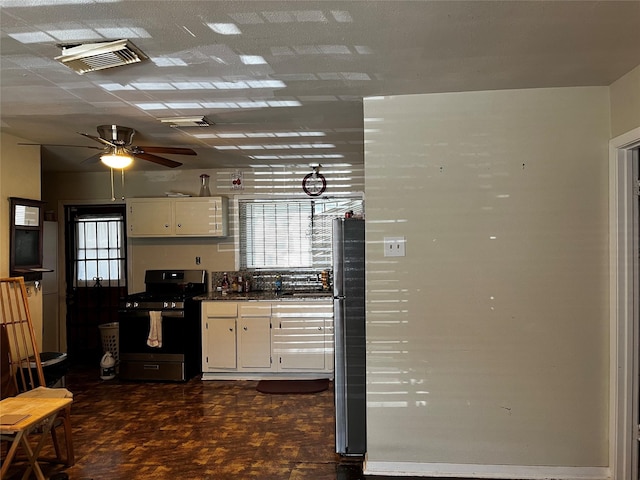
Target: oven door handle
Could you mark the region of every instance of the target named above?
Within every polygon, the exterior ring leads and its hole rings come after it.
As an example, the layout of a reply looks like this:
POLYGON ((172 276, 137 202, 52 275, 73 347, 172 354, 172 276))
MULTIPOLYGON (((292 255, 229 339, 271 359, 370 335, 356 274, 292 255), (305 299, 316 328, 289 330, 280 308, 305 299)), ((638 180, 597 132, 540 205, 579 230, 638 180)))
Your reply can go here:
MULTIPOLYGON (((127 317, 137 317, 135 318, 149 317, 149 310, 122 310, 118 313, 127 317)), ((184 318, 185 314, 184 310, 161 310, 161 316, 164 318, 184 318)))

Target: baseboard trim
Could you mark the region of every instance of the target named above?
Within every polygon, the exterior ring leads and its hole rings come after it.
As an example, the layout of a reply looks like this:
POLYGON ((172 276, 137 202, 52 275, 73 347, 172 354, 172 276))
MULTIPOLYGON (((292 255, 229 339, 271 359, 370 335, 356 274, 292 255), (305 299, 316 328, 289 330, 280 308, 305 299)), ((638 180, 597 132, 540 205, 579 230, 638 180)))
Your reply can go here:
POLYGON ((543 466, 495 465, 426 463, 400 462, 379 462, 366 460, 363 467, 365 475, 390 476, 412 476, 425 477, 503 479, 526 480, 611 480, 611 470, 607 467, 565 467, 543 466))

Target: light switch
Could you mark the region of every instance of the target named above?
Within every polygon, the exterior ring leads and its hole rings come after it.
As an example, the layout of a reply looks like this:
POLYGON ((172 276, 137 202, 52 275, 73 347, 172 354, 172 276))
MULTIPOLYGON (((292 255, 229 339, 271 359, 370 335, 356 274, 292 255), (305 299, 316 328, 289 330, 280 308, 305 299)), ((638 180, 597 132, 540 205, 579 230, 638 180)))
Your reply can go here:
POLYGON ((384 237, 384 257, 405 257, 405 247, 406 241, 405 237, 384 237))

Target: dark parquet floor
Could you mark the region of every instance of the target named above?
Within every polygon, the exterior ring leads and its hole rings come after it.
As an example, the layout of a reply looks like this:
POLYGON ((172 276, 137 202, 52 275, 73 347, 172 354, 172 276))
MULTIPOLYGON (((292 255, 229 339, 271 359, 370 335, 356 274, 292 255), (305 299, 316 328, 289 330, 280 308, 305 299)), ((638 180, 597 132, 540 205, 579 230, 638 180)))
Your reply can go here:
MULTIPOLYGON (((76 464, 70 467, 41 464, 48 477, 64 471, 70 480, 133 480, 142 479, 173 480, 178 479, 347 480, 363 479, 360 462, 344 459, 334 453, 335 438, 333 384, 325 392, 299 395, 265 394, 256 391, 257 381, 203 381, 197 378, 184 383, 149 383, 114 380, 101 381, 97 369, 72 369, 66 378, 66 385, 74 394, 72 417, 76 464)), ((25 465, 16 464, 9 473, 7 480, 21 477, 25 465)), ((47 445, 44 453, 52 454, 51 446, 47 445)))

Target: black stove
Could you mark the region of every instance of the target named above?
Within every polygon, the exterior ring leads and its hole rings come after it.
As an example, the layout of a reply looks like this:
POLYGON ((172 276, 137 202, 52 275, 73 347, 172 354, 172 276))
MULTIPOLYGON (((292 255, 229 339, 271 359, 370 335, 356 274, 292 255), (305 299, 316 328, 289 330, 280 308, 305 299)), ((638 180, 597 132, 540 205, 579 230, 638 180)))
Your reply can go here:
POLYGON ((147 270, 145 274, 145 291, 129 295, 121 301, 119 312, 120 368, 120 378, 127 380, 151 380, 184 381, 201 372, 201 338, 200 303, 193 298, 207 292, 207 273, 202 270, 147 270))

